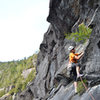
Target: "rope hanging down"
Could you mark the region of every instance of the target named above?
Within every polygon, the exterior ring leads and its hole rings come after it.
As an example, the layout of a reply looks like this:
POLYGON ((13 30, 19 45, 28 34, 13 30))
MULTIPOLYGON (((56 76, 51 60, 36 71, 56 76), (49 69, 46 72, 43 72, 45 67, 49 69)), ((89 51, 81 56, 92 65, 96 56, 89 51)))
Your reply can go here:
MULTIPOLYGON (((86 90, 87 92, 88 89, 82 79, 82 77, 80 77, 82 83, 86 90)), ((88 93, 92 99, 92 100, 96 100, 95 99, 92 95, 92 94, 88 92, 88 93)))

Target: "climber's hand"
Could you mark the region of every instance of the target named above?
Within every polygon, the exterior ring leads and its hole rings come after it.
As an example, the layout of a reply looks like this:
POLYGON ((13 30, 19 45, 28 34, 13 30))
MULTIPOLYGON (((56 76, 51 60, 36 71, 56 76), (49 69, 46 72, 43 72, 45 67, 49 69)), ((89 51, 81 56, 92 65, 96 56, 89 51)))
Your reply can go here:
POLYGON ((84 55, 84 51, 82 51, 81 54, 84 55))

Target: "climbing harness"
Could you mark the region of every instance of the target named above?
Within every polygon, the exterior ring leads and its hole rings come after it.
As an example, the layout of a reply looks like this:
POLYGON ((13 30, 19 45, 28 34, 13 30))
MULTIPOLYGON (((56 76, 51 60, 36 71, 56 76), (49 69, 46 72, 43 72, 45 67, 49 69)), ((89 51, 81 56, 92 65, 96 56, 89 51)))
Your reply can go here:
MULTIPOLYGON (((88 89, 83 81, 82 77, 80 77, 80 79, 82 83, 86 90, 87 92, 88 89)), ((89 91, 88 93, 92 99, 92 100, 96 100, 95 99, 91 93, 89 91)))

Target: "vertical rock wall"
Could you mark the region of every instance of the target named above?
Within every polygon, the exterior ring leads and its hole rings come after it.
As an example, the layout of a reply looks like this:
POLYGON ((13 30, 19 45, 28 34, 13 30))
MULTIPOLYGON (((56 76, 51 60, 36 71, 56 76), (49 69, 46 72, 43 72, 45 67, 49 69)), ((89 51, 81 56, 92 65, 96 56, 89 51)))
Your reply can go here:
MULTIPOLYGON (((59 99, 56 98, 60 96, 59 100, 78 100, 83 100, 84 96, 83 94, 82 98, 78 96, 77 97, 73 96, 73 92, 71 95, 69 99, 68 98, 68 90, 71 91, 72 87, 71 88, 67 86, 68 89, 67 91, 63 86, 65 86, 69 84, 71 80, 68 77, 67 79, 66 70, 68 59, 68 53, 69 53, 67 49, 69 45, 76 45, 77 47, 77 51, 81 51, 81 50, 85 49, 85 54, 82 60, 81 61, 82 65, 82 69, 81 70, 86 74, 86 78, 91 81, 91 85, 94 86, 95 83, 100 82, 100 49, 100 0, 50 0, 50 7, 49 14, 47 18, 47 21, 51 23, 49 27, 47 32, 44 34, 44 38, 42 43, 40 45, 40 52, 38 56, 37 67, 37 74, 35 79, 29 87, 33 95, 33 99, 24 99, 25 100, 47 100, 45 99, 52 100, 57 100, 59 99), (93 31, 90 38, 88 43, 84 44, 78 43, 74 43, 74 41, 65 39, 65 33, 70 33, 73 31, 77 30, 78 26, 78 25, 83 22, 84 22, 86 26, 91 26, 93 29, 93 31), (58 94, 62 91, 63 94, 58 94)), ((89 98, 86 100, 90 100, 89 98)), ((71 83, 70 86, 72 86, 71 83)), ((20 99, 20 100, 24 100, 22 99, 20 99)))

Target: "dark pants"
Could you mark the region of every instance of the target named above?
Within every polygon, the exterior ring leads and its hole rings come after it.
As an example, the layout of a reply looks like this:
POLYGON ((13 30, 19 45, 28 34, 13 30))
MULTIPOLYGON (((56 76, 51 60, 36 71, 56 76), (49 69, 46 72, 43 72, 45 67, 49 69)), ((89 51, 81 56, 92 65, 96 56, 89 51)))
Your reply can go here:
POLYGON ((76 67, 79 66, 80 68, 80 64, 78 63, 72 63, 72 68, 71 72, 73 80, 76 82, 77 82, 77 76, 76 67))

